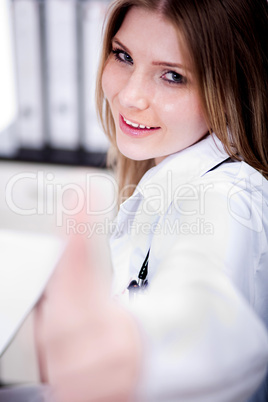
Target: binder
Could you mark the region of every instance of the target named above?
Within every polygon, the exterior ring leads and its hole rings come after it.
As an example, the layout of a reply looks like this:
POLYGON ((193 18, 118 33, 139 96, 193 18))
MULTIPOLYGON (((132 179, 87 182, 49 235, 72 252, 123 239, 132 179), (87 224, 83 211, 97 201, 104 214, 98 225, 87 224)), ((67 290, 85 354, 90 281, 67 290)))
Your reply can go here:
POLYGON ((78 122, 77 87, 77 62, 76 39, 76 0, 47 0, 44 2, 45 12, 45 28, 47 51, 47 75, 48 105, 49 124, 47 128, 48 134, 48 144, 53 148, 69 149, 73 150, 79 147, 78 122))
POLYGON ((88 0, 86 1, 80 2, 80 7, 83 7, 82 20, 81 24, 83 28, 83 48, 82 52, 83 56, 84 88, 84 106, 85 110, 84 117, 84 127, 85 131, 83 139, 83 145, 86 150, 96 152, 106 152, 108 148, 108 141, 96 117, 95 100, 95 88, 96 76, 101 47, 101 37, 104 18, 109 2, 107 1, 88 0))
POLYGON ((96 75, 101 44, 101 33, 103 20, 109 0, 12 0, 13 10, 18 89, 19 107, 19 117, 17 127, 19 142, 19 156, 52 161, 53 159, 77 161, 80 156, 87 154, 75 151, 89 151, 90 159, 107 151, 108 147, 108 142, 97 120, 95 106, 95 87, 96 75))
POLYGON ((19 113, 17 125, 17 134, 19 145, 25 148, 41 149, 44 144, 43 119, 42 85, 41 74, 41 61, 39 13, 39 3, 35 0, 13 0, 14 38, 15 42, 17 73, 18 101, 19 113))
POLYGON ((14 61, 14 45, 12 31, 10 2, 7 0, 1 0, 0 5, 0 86, 1 90, 0 95, 0 155, 5 157, 13 155, 16 151, 16 145, 14 133, 14 123, 16 119, 17 109, 14 61))
POLYGON ((8 158, 13 156, 16 155, 18 148, 18 142, 16 130, 17 125, 15 120, 15 122, 10 123, 10 125, 0 132, 0 157, 8 158))

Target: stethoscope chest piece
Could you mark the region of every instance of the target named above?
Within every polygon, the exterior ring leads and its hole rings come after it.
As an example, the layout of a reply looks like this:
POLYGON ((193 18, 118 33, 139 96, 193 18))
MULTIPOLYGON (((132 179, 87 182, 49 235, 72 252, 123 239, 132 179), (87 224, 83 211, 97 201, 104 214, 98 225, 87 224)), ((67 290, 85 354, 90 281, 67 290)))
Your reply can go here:
POLYGON ((138 295, 147 288, 148 284, 147 276, 148 272, 148 261, 149 257, 150 249, 149 249, 138 275, 138 283, 136 280, 132 280, 127 288, 129 292, 129 297, 130 301, 131 301, 135 300, 138 295))

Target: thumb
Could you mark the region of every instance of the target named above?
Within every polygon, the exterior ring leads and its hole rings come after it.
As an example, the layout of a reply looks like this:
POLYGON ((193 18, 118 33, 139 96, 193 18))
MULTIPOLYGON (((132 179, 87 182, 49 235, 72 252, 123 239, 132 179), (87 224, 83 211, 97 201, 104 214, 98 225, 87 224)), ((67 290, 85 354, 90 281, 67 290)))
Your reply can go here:
MULTIPOLYGON (((107 237, 104 230, 97 232, 92 229, 90 239, 84 234, 76 233, 69 236, 66 249, 47 288, 46 295, 50 297, 50 300, 60 305, 70 308, 79 302, 79 304, 86 306, 92 303, 100 302, 109 295, 109 290, 111 271, 111 265, 110 254, 107 237)), ((83 211, 75 216, 77 224, 86 223, 92 228, 96 227, 96 222, 100 225, 105 224, 95 216, 83 211)))

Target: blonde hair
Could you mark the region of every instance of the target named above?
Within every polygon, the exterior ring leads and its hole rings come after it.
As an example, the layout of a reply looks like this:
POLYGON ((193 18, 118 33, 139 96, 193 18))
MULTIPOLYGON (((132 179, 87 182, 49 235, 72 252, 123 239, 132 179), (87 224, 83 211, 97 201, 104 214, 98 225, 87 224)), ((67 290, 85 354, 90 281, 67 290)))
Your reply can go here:
POLYGON ((118 0, 111 4, 107 18, 104 33, 102 54, 98 73, 96 97, 98 114, 105 132, 111 141, 111 147, 108 154, 108 162, 110 166, 116 167, 120 192, 124 188, 124 197, 130 196, 133 192, 135 187, 145 172, 155 164, 153 160, 138 161, 130 160, 120 153, 117 147, 115 137, 115 126, 109 105, 104 95, 101 84, 101 79, 106 62, 111 51, 111 41, 121 25, 127 12, 132 6, 141 7, 159 13, 173 24, 183 38, 191 58, 205 117, 210 128, 210 132, 214 132, 221 141, 230 156, 237 159, 242 159, 268 178, 268 51, 267 47, 268 27, 268 6, 265 0, 118 0))

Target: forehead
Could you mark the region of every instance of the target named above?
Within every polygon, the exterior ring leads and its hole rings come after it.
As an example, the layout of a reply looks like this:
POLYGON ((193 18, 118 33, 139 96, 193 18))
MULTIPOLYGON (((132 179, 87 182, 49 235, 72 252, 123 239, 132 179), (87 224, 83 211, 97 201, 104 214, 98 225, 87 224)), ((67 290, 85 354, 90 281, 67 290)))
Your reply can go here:
MULTIPOLYGON (((148 56, 161 58, 176 59, 185 59, 187 57, 188 53, 186 45, 178 28, 162 15, 158 12, 149 10, 139 7, 132 7, 126 15, 120 28, 114 37, 135 52, 136 49, 144 53, 148 56)), ((177 62, 181 62, 183 60, 176 60, 177 62)))

